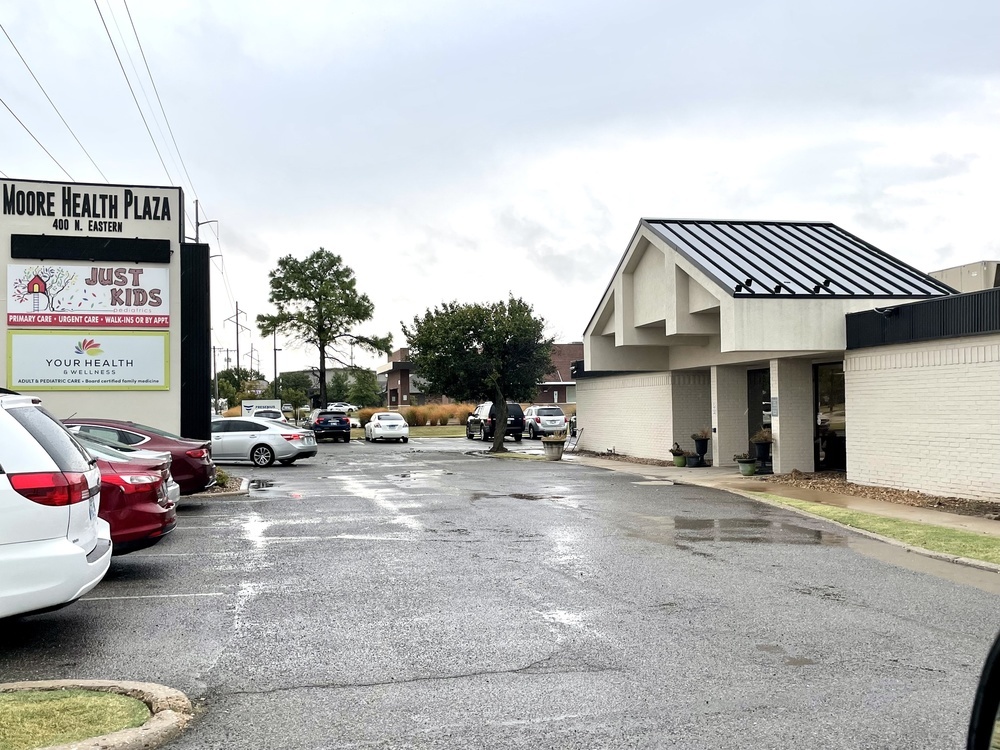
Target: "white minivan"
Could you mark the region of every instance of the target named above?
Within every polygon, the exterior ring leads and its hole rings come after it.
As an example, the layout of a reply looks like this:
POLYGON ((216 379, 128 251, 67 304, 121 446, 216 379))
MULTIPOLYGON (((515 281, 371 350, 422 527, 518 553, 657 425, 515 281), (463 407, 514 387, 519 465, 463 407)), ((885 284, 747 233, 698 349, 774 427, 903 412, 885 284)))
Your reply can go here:
POLYGON ((38 399, 5 393, 0 396, 0 618, 61 607, 80 598, 98 584, 109 568, 112 547, 109 524, 98 517, 101 477, 96 461, 70 434, 60 422, 42 408, 38 399))

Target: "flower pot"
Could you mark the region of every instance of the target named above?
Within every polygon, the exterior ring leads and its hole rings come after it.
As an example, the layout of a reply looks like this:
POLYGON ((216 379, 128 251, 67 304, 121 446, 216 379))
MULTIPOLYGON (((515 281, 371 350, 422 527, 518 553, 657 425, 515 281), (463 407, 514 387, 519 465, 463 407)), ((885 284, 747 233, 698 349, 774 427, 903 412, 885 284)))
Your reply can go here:
POLYGON ((701 456, 690 456, 686 457, 687 467, 691 468, 700 467, 702 464, 702 460, 701 456))
POLYGON ((756 459, 762 463, 766 463, 770 461, 771 444, 769 441, 764 443, 754 443, 756 454, 756 459))
POLYGON ((709 438, 694 438, 695 448, 695 452, 700 456, 704 456, 708 451, 708 446, 709 438))
POLYGON ((677 467, 684 467, 686 464, 686 457, 682 455, 674 455, 673 458, 674 465, 677 467))
POLYGON ((749 459, 747 460, 737 460, 738 465, 742 476, 753 476, 756 472, 756 459, 749 459))
POLYGON ((564 450, 566 441, 562 439, 542 438, 542 446, 546 460, 555 461, 561 460, 564 450))

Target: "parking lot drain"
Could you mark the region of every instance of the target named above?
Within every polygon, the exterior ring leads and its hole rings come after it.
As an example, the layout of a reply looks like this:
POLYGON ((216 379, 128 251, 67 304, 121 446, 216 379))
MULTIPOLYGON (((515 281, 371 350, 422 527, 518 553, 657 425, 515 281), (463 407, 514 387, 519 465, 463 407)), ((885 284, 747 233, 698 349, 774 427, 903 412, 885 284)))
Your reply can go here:
POLYGON ((249 488, 252 490, 266 489, 274 486, 274 481, 266 479, 251 479, 249 483, 249 488))

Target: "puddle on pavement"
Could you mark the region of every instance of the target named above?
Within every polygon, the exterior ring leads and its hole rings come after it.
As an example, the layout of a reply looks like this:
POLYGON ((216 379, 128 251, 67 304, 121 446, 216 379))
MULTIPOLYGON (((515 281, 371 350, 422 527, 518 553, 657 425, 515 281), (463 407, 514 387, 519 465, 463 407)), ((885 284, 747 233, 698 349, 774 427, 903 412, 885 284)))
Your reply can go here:
POLYGON ((431 470, 411 471, 393 475, 390 475, 386 478, 392 481, 403 479, 413 481, 435 477, 445 476, 454 474, 453 472, 441 469, 433 469, 431 470))
POLYGON ((846 536, 784 522, 777 522, 759 518, 731 518, 719 519, 676 516, 671 519, 663 519, 663 525, 658 528, 653 527, 629 534, 634 537, 662 543, 667 543, 682 549, 689 549, 690 545, 705 542, 841 546, 846 546, 846 536))

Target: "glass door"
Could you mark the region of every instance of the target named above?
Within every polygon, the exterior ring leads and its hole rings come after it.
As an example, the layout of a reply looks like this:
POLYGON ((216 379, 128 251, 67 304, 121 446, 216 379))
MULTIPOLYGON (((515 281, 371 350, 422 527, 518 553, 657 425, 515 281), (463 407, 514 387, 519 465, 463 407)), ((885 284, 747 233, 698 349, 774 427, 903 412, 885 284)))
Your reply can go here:
POLYGON ((846 433, 845 386, 843 362, 814 365, 814 382, 816 413, 814 452, 816 471, 846 471, 846 433))

